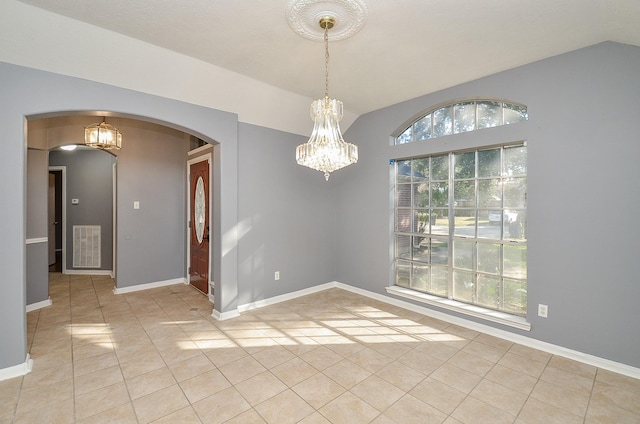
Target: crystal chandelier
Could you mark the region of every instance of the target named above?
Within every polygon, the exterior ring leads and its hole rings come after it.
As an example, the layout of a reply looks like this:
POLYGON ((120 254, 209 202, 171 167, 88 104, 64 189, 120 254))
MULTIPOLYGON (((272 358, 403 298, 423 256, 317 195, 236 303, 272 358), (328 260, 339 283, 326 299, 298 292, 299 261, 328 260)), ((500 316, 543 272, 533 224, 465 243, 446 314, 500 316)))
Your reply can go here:
POLYGON ((88 146, 107 150, 114 149, 120 149, 122 144, 122 135, 118 129, 111 125, 106 123, 105 117, 101 123, 93 124, 85 128, 85 144, 88 146))
POLYGON ((356 145, 345 142, 340 131, 339 122, 343 116, 343 103, 339 100, 330 98, 328 94, 329 78, 329 59, 328 32, 335 24, 335 19, 329 15, 319 19, 319 25, 324 31, 325 59, 325 97, 312 102, 310 110, 311 119, 315 121, 310 139, 305 143, 298 146, 296 150, 296 158, 298 164, 323 172, 327 182, 331 172, 342 168, 357 162, 358 158, 358 149, 356 145))

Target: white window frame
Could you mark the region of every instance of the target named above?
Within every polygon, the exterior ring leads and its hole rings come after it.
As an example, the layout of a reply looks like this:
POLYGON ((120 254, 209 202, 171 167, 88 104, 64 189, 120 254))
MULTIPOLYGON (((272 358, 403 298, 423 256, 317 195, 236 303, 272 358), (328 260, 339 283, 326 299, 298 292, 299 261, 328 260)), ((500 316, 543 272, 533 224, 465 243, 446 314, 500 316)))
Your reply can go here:
MULTIPOLYGON (((475 304, 462 302, 452 298, 453 274, 454 269, 452 252, 454 240, 458 240, 451 229, 446 237, 448 241, 449 254, 448 259, 448 298, 426 292, 396 285, 396 240, 397 228, 395 224, 396 210, 395 195, 392 208, 394 224, 392 235, 392 249, 393 268, 391 285, 385 289, 388 293, 453 311, 529 331, 531 326, 526 319, 526 306, 524 316, 513 314, 506 312, 492 309, 475 304)), ((453 123, 455 105, 474 103, 476 108, 484 101, 478 100, 471 101, 462 101, 436 106, 427 113, 421 113, 409 124, 403 125, 404 130, 398 131, 395 135, 395 145, 407 144, 397 142, 397 137, 407 133, 408 128, 413 128, 414 124, 435 111, 450 107, 453 123)), ((528 119, 526 106, 503 100, 503 104, 515 105, 523 112, 523 121, 528 119)), ((451 156, 461 152, 453 151, 429 153, 429 157, 447 155, 451 156)), ((502 149, 518 143, 505 143, 491 146, 502 149)), ((395 192, 396 184, 395 177, 397 173, 395 166, 396 159, 391 160, 394 165, 394 178, 393 187, 395 192)), ((479 129, 477 123, 478 115, 476 111, 475 117, 476 123, 473 129, 466 131, 473 131, 479 129)), ((509 244, 510 240, 504 240, 497 240, 500 245, 509 244)), ((475 243, 486 241, 478 238, 469 238, 475 243)), ((402 160, 418 159, 425 156, 413 156, 402 160)), ((476 204, 475 208, 476 212, 481 207, 476 204)), ((503 119, 499 125, 506 125, 503 119)), ((477 147, 473 151, 485 149, 477 147)), ((452 205, 450 210, 457 210, 452 205)), ((518 142, 525 146, 526 142, 518 142)), ((408 131, 413 135, 414 131, 408 131)), ((522 245, 526 246, 525 240, 522 245)), ((477 273, 477 269, 472 272, 477 273)))

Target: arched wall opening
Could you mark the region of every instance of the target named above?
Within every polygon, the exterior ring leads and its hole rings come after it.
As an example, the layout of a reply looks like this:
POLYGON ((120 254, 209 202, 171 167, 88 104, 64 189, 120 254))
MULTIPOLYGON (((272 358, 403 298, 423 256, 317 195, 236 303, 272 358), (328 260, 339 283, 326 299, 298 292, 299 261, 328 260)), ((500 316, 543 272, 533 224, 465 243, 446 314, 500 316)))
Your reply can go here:
MULTIPOLYGON (((94 149, 83 145, 84 128, 97 121, 97 117, 78 114, 51 118, 28 119, 29 174, 28 201, 27 233, 37 233, 38 226, 51 225, 52 220, 65 228, 63 236, 64 244, 58 243, 65 256, 60 255, 65 268, 60 271, 66 274, 109 274, 115 277, 118 288, 124 290, 132 289, 141 284, 168 284, 185 280, 185 222, 185 158, 204 142, 186 133, 153 123, 127 118, 109 116, 107 120, 124 134, 126 141, 120 150, 94 149), (40 154, 36 147, 49 148, 49 167, 62 167, 65 171, 65 200, 58 219, 49 219, 45 214, 47 199, 34 197, 29 191, 39 192, 45 190, 33 190, 38 170, 31 156, 40 154), (88 231, 86 242, 76 244, 75 229, 78 233, 88 231), (89 240, 94 242, 86 255, 78 248, 80 244, 87 245, 89 240), (76 150, 66 151, 57 146, 78 145, 76 150), (118 255, 116 249, 118 239, 126 254, 118 255), (118 227, 116 217, 128 225, 118 227), (116 268, 116 257, 121 266, 116 268), (120 169, 116 173, 116 163, 120 169)), ((33 304, 32 296, 37 282, 32 278, 27 280, 27 305, 33 304)), ((50 259, 55 239, 50 229, 48 242, 50 259)), ((33 258, 28 257, 28 269, 44 268, 44 264, 33 264, 33 258)))
MULTIPOLYGON (((0 301, 0 319, 13 324, 0 332, 0 344, 6 347, 0 359, 0 370, 21 374, 29 362, 26 347, 26 284, 27 266, 25 242, 26 238, 27 207, 26 200, 27 158, 29 122, 37 119, 76 115, 92 111, 97 116, 107 111, 116 111, 110 117, 128 119, 157 124, 193 135, 214 145, 213 202, 218 205, 213 214, 215 250, 213 279, 216 283, 215 309, 220 313, 237 308, 237 142, 238 120, 236 115, 174 100, 9 64, 0 63, 0 80, 12 82, 0 100, 0 108, 4 111, 0 119, 3 139, 0 145, 0 153, 8 162, 0 172, 0 185, 6 201, 15 206, 2 212, 0 227, 5 236, 0 264, 7 272, 1 288, 3 295, 0 301), (4 246, 14 246, 5 252, 4 246)), ((120 246, 120 254, 127 254, 120 246)))
MULTIPOLYGON (((184 281, 188 264, 185 247, 187 218, 185 214, 186 195, 185 188, 186 163, 195 149, 200 150, 203 142, 215 150, 220 150, 219 143, 209 139, 205 141, 179 129, 174 124, 164 125, 141 117, 108 112, 75 112, 62 115, 58 112, 27 117, 27 137, 29 152, 38 149, 48 149, 54 160, 51 164, 60 165, 61 158, 81 155, 110 154, 117 160, 119 170, 114 178, 114 222, 113 243, 107 243, 109 234, 104 232, 103 247, 115 250, 113 260, 105 261, 97 273, 113 272, 118 290, 128 290, 144 284, 164 284, 184 281), (60 151, 60 146, 71 144, 83 146, 83 128, 104 117, 122 132, 125 140, 121 150, 103 151, 82 147, 73 152, 60 151)), ((219 226, 215 218, 221 215, 219 178, 214 177, 210 197, 214 200, 212 214, 212 245, 221 246, 219 226)), ((67 194, 67 210, 72 211, 86 208, 85 202, 77 197, 78 184, 86 196, 92 193, 91 183, 91 179, 82 177, 83 181, 76 184, 76 191, 67 194)), ((219 250, 211 249, 211 267, 209 280, 215 282, 220 262, 217 258, 219 250)), ((66 262, 71 263, 72 236, 67 228, 66 262)), ((68 265, 65 269, 70 273, 91 273, 86 269, 77 269, 68 265)), ((33 264, 27 262, 28 268, 33 269, 33 264)), ((108 257, 108 251, 102 255, 108 257)))

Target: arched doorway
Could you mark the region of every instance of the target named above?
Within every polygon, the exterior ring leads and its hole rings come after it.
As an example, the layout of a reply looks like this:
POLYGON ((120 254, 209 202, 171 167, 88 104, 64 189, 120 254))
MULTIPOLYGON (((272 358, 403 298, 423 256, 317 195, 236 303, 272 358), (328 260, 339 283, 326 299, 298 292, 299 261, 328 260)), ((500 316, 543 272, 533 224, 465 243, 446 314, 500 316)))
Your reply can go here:
MULTIPOLYGON (((122 150, 108 152, 82 146, 83 128, 99 119, 92 115, 75 114, 65 116, 43 117, 28 120, 27 134, 30 151, 40 147, 49 149, 49 165, 66 168, 65 202, 66 218, 65 268, 62 272, 72 274, 111 274, 116 280, 116 290, 122 292, 188 281, 189 269, 187 218, 188 186, 185 181, 186 176, 185 157, 191 157, 190 151, 207 150, 210 158, 213 146, 202 141, 194 146, 194 136, 179 130, 142 120, 112 116, 108 118, 125 136, 122 150), (78 254, 75 243, 74 229, 98 228, 99 256, 88 264, 75 264, 78 254), (60 150, 60 145, 79 144, 79 148, 72 152, 60 150)), ((29 269, 45 268, 39 257, 27 256, 29 269)), ((47 283, 32 276, 27 281, 27 289, 47 283)), ((38 201, 31 201, 28 210, 47 210, 46 206, 39 208, 38 201)), ((34 219, 44 219, 44 215, 33 217, 29 211, 28 228, 34 219)), ((29 166, 26 173, 31 174, 36 171, 29 166)), ((214 198, 212 190, 206 198, 214 198)), ((209 255, 207 263, 214 263, 209 255)), ((36 303, 45 299, 35 299, 36 303)), ((44 197, 40 202, 46 204, 44 197)))
MULTIPOLYGON (((4 377, 24 374, 30 367, 26 336, 26 298, 27 264, 30 253, 25 250, 25 241, 30 236, 25 232, 28 206, 26 201, 27 145, 28 122, 36 119, 75 115, 86 115, 88 111, 119 111, 110 115, 164 125, 170 128, 192 134, 214 145, 214 167, 216 178, 212 189, 214 200, 213 220, 217 229, 213 239, 218 253, 211 259, 214 264, 213 278, 217 285, 215 295, 215 311, 218 316, 236 310, 238 287, 238 187, 237 166, 238 144, 238 115, 197 105, 85 80, 6 64, 0 64, 1 79, 11 88, 9 95, 0 97, 0 107, 4 112, 0 117, 5 143, 0 143, 0 151, 6 162, 3 168, 4 183, 2 187, 3 200, 14 207, 4 210, 2 227, 3 239, 3 253, 0 264, 5 271, 6 288, 0 302, 0 309, 3 322, 12 324, 0 334, 0 344, 6 347, 0 360, 0 372, 4 377)), ((130 214, 125 221, 135 227, 130 214)), ((122 228, 123 221, 118 215, 118 229, 122 228)), ((103 112, 93 112, 97 116, 102 116, 103 112)), ((47 234, 45 225, 42 237, 47 234)), ((119 205, 124 201, 119 195, 119 205)), ((44 260, 46 270, 46 250, 44 260)), ((123 253, 120 247, 118 255, 123 253)))

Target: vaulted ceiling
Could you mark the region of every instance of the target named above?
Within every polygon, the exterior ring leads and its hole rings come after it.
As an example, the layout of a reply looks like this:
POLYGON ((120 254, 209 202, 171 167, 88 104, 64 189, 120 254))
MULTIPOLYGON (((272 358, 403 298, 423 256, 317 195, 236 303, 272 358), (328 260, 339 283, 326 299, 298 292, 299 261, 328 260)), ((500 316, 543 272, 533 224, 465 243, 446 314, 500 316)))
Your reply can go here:
MULTIPOLYGON (((364 0, 368 14, 364 26, 349 39, 331 42, 330 95, 343 101, 347 110, 358 115, 412 98, 545 58, 605 41, 613 41, 640 46, 640 0, 490 0, 478 1, 424 0, 364 0)), ((324 92, 324 50, 322 43, 303 38, 292 30, 285 15, 290 0, 241 1, 237 0, 192 0, 188 1, 152 0, 19 0, 25 3, 122 34, 214 65, 308 98, 320 98, 324 92)))

